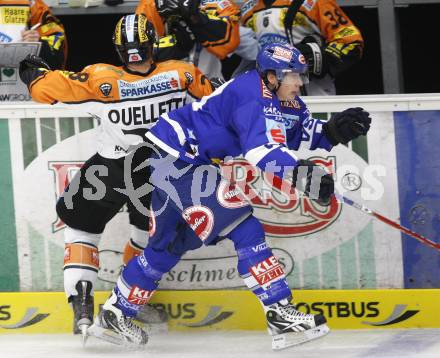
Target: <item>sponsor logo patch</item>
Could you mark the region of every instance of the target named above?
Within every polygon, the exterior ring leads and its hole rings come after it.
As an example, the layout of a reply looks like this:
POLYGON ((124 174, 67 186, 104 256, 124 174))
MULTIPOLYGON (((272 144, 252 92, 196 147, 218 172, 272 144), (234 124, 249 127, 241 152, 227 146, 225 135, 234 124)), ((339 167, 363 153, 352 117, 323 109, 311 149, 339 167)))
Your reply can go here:
POLYGON ((214 217, 212 212, 209 208, 202 206, 193 206, 188 208, 183 211, 182 216, 201 240, 204 241, 208 238, 213 228, 214 224, 214 217))
POLYGON ((276 46, 274 49, 273 58, 281 60, 281 61, 290 62, 292 58, 293 54, 293 52, 289 50, 276 46))
POLYGON ((179 79, 177 71, 169 71, 167 72, 158 74, 150 78, 138 81, 132 82, 128 82, 121 80, 118 81, 118 85, 120 98, 133 98, 146 97, 151 95, 155 95, 172 91, 177 90, 182 88, 179 79))
POLYGON ((233 184, 227 181, 222 180, 217 189, 217 199, 221 206, 228 208, 238 208, 243 207, 249 205, 247 201, 243 197, 239 189, 233 184))
POLYGON ((279 280, 279 279, 284 277, 284 272, 282 267, 275 256, 272 256, 260 262, 256 265, 250 268, 250 272, 261 286, 264 287, 275 281, 279 280))
POLYGON ((150 291, 142 289, 137 286, 133 286, 128 297, 128 302, 138 305, 145 305, 153 295, 154 291, 150 291))

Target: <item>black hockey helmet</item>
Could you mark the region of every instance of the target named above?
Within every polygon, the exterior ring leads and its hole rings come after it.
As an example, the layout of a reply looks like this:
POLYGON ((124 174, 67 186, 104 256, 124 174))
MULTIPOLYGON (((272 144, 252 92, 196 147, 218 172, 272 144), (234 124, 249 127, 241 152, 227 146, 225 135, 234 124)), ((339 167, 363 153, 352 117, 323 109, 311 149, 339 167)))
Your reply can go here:
POLYGON ((140 63, 152 58, 153 46, 156 40, 156 33, 154 27, 147 19, 145 15, 141 14, 130 14, 122 17, 117 23, 113 37, 113 42, 117 52, 122 62, 126 65, 133 63, 140 63))

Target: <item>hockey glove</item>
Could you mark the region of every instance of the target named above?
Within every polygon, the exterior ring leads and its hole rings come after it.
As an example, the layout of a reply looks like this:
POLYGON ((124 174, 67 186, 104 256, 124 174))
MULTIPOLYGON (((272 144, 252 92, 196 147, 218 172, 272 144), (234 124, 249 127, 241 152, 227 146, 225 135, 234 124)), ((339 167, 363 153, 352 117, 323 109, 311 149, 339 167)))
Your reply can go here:
POLYGON ((21 61, 19 67, 19 75, 21 80, 28 86, 34 80, 49 70, 51 70, 50 66, 41 58, 35 55, 27 55, 24 60, 21 61))
POLYGON ((317 202, 319 205, 326 206, 330 205, 332 196, 334 193, 334 181, 331 175, 326 172, 324 168, 308 160, 299 160, 292 174, 292 185, 311 199, 317 202))
POLYGON ((304 56, 308 65, 308 69, 309 73, 318 78, 324 77, 328 71, 320 46, 312 36, 307 36, 301 43, 294 45, 304 56))
POLYGON ((191 30, 185 21, 181 19, 177 19, 170 24, 170 32, 175 36, 177 45, 182 51, 189 53, 193 47, 195 43, 195 37, 191 30))
POLYGON ((217 77, 216 77, 209 78, 214 91, 216 89, 226 82, 223 78, 217 77))
POLYGON ((187 20, 193 15, 198 14, 199 0, 155 0, 156 8, 160 16, 165 19, 173 15, 182 17, 187 20))
POLYGON ((361 135, 366 135, 370 127, 371 119, 368 112, 359 107, 347 109, 339 113, 333 114, 330 120, 323 125, 324 133, 332 145, 336 145, 340 143, 345 144, 361 135))

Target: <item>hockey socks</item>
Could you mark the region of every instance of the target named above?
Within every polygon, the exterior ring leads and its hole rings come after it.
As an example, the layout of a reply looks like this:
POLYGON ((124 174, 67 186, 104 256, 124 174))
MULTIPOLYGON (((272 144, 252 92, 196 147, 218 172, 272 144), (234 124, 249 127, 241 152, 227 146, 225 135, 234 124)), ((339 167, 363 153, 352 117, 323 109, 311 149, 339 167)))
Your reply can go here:
POLYGON ((270 305, 283 299, 290 298, 291 293, 287 283, 283 269, 281 265, 264 240, 264 232, 260 222, 255 218, 251 216, 242 223, 230 233, 229 237, 234 243, 238 258, 238 271, 240 275, 244 280, 246 284, 260 300, 265 305, 270 305))
POLYGON ((165 251, 156 251, 150 247, 147 247, 142 254, 130 261, 121 274, 118 280, 114 291, 117 297, 117 301, 115 305, 121 310, 125 316, 132 317, 136 316, 139 311, 151 298, 154 293, 163 274, 167 272, 179 262, 181 256, 174 256, 165 251))

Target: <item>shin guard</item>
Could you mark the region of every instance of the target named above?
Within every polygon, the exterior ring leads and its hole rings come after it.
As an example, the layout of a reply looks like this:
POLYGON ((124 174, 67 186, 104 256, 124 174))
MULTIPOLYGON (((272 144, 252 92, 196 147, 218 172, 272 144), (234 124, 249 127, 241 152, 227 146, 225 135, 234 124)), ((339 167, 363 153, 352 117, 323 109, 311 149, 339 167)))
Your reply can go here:
POLYGON ((264 239, 264 232, 260 222, 255 217, 250 217, 241 224, 230 233, 229 237, 234 243, 238 258, 238 271, 240 275, 244 280, 246 284, 260 300, 265 305, 269 305, 292 296, 286 280, 283 268, 268 246, 264 239))
POLYGON ((121 309, 126 316, 132 317, 136 316, 138 312, 151 298, 154 293, 163 274, 167 272, 179 262, 181 256, 174 256, 165 251, 156 251, 149 247, 147 247, 142 254, 129 262, 122 272, 118 280, 115 288, 115 292, 117 296, 117 307, 121 309))

